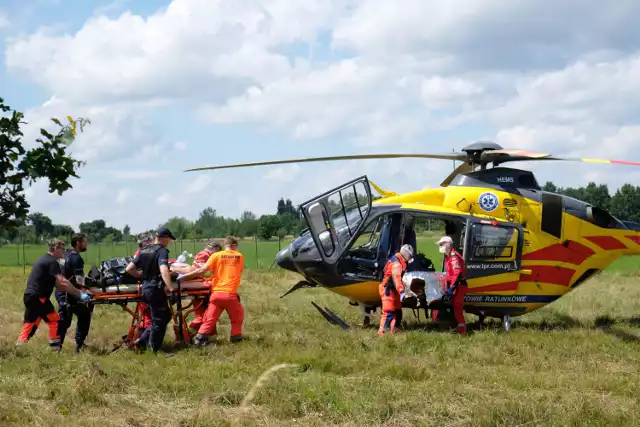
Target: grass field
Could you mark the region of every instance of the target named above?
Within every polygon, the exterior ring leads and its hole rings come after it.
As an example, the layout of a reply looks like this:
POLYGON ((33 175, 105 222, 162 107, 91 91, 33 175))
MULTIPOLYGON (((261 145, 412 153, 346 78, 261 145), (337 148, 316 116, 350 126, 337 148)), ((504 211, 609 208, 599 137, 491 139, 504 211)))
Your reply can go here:
MULTIPOLYGON (((217 344, 203 349, 174 349, 171 328, 167 337, 167 355, 137 354, 126 350, 110 353, 112 346, 126 331, 130 317, 117 306, 96 306, 88 349, 80 355, 73 355, 71 340, 60 354, 49 354, 44 323, 27 347, 13 346, 21 326, 24 279, 22 268, 0 266, 0 425, 5 426, 268 426, 415 426, 640 426, 640 274, 607 273, 584 284, 578 290, 540 310, 515 320, 511 332, 503 333, 498 322, 463 339, 448 331, 424 330, 424 315, 419 323, 406 309, 407 333, 379 338, 373 329, 359 329, 349 332, 326 323, 309 302, 330 307, 349 322, 360 323, 358 310, 333 293, 320 289, 306 289, 279 299, 298 277, 282 272, 247 271, 241 290, 246 312, 246 343, 228 344, 228 318, 223 314, 217 344), (264 371, 281 364, 290 364, 260 380, 264 371), (258 380, 261 384, 248 395, 258 380)), ((74 337, 75 322, 67 336, 74 337)))

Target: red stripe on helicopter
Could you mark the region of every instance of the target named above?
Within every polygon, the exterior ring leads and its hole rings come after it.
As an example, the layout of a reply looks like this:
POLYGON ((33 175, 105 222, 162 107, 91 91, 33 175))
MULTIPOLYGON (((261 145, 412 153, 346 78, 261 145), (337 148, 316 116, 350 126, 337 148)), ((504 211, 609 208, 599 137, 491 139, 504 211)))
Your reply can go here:
POLYGON ((640 166, 640 163, 638 162, 630 162, 626 161, 612 160, 611 163, 614 164, 629 165, 636 166, 640 166))
POLYGON ((539 250, 523 255, 522 260, 537 261, 551 261, 566 262, 576 265, 580 265, 588 258, 596 253, 590 248, 574 241, 567 241, 567 246, 560 244, 555 244, 539 250))
POLYGON ((469 288, 469 292, 475 293, 480 292, 508 291, 513 291, 517 289, 519 282, 515 281, 516 282, 509 282, 501 283, 490 285, 483 286, 475 288, 469 288))
POLYGON ((526 267, 532 270, 532 275, 521 274, 521 282, 531 282, 535 283, 539 282, 563 286, 570 286, 573 277, 576 271, 568 268, 553 266, 532 266, 526 267))
POLYGON ((614 250, 627 249, 626 245, 614 237, 610 236, 589 236, 585 238, 605 250, 614 250))
POLYGON ((640 236, 627 236, 625 237, 631 240, 640 245, 640 236))

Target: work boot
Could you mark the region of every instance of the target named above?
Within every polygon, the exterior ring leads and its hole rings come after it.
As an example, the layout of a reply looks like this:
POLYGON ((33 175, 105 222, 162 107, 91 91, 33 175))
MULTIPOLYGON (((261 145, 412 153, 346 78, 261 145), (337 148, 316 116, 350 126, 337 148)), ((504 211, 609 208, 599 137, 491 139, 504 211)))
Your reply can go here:
POLYGON ((208 335, 206 335, 198 333, 194 338, 193 343, 194 341, 194 345, 198 346, 203 347, 208 343, 208 335))
POLYGON ((459 325, 458 323, 456 330, 458 334, 462 336, 466 335, 467 330, 466 325, 465 323, 460 323, 459 325))
POLYGON ((49 339, 49 345, 51 350, 53 351, 57 351, 57 352, 61 351, 62 346, 61 341, 59 338, 57 339, 49 339))
POLYGON ((244 339, 242 335, 235 335, 230 337, 230 342, 235 343, 241 342, 245 340, 244 339))

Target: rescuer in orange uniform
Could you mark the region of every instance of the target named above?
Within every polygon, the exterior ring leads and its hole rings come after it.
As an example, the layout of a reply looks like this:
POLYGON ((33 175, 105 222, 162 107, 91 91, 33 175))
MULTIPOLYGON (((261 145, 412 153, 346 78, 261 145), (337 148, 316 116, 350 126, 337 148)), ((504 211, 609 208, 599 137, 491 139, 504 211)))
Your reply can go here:
POLYGON ((378 334, 383 335, 389 328, 391 333, 397 333, 402 320, 402 299, 404 298, 405 288, 402 281, 402 277, 406 271, 408 263, 412 262, 413 253, 413 249, 411 245, 406 244, 401 247, 400 251, 391 257, 385 266, 383 279, 379 286, 379 292, 382 302, 382 314, 378 334))
POLYGON ((452 238, 448 236, 444 236, 438 242, 440 253, 444 254, 445 262, 445 292, 452 297, 451 302, 453 313, 458 324, 456 329, 459 335, 466 335, 466 325, 464 315, 464 299, 468 289, 466 279, 466 267, 463 258, 453 247, 453 242, 452 238))
POLYGON ((208 260, 205 265, 189 273, 178 275, 178 281, 188 280, 193 277, 201 276, 207 271, 212 272, 212 292, 203 322, 194 339, 195 345, 205 345, 209 336, 217 334, 216 324, 224 310, 228 313, 231 325, 231 342, 243 341, 242 332, 244 317, 244 310, 237 291, 240 284, 244 267, 244 257, 237 249, 237 240, 229 235, 224 242, 224 250, 214 253, 208 260))
MULTIPOLYGON (((198 297, 193 299, 194 311, 194 319, 189 323, 188 328, 198 330, 202 325, 208 304, 208 300, 206 296, 204 297, 198 297)), ((195 255, 192 265, 195 268, 199 268, 206 264, 211 255, 222 250, 222 246, 216 242, 209 242, 202 251, 195 255)))

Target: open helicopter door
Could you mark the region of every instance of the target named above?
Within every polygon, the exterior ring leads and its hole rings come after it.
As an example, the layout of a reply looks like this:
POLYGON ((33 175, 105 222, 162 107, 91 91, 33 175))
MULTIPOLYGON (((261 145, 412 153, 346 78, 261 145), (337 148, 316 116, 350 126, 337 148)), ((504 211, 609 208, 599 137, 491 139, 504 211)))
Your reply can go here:
POLYGON ((306 221, 315 244, 324 262, 331 264, 335 264, 354 239, 356 239, 370 212, 372 200, 370 185, 365 175, 333 189, 302 204, 300 208, 306 221))
POLYGON ((469 288, 469 292, 497 292, 501 295, 508 295, 516 293, 521 273, 521 265, 524 240, 524 231, 521 225, 516 223, 504 222, 474 218, 468 218, 465 235, 463 255, 467 269, 467 279, 480 279, 475 286, 469 288))

